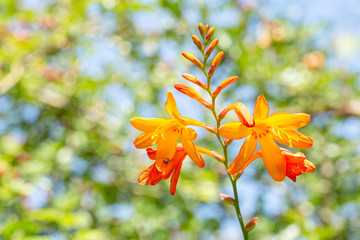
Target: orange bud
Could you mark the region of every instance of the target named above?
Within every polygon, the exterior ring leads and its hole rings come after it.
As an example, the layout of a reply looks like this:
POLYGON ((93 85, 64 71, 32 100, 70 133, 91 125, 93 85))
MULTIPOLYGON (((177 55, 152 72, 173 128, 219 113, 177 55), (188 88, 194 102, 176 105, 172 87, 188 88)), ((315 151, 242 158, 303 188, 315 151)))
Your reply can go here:
POLYGON ((221 162, 225 162, 225 160, 224 156, 214 151, 211 151, 213 157, 217 160, 221 162))
POLYGON ((195 65, 201 69, 204 67, 203 63, 193 55, 190 53, 186 52, 182 52, 182 55, 191 62, 195 65))
POLYGON ((214 72, 221 62, 224 55, 224 54, 222 51, 220 52, 215 56, 208 72, 208 75, 211 76, 212 76, 214 72))
POLYGON ((182 76, 187 80, 199 86, 204 89, 207 89, 208 85, 203 82, 199 80, 199 79, 192 75, 187 73, 182 74, 182 76))
POLYGON ((208 43, 211 39, 215 30, 215 29, 213 26, 207 33, 205 39, 208 43))
POLYGON ((235 182, 236 181, 240 178, 243 173, 243 171, 240 171, 232 175, 233 178, 235 182))
POLYGON ((203 37, 205 36, 205 29, 202 23, 199 23, 198 27, 200 35, 203 37))
POLYGON ((229 196, 225 194, 220 193, 219 195, 222 201, 231 205, 234 205, 235 204, 235 200, 229 196))
POLYGON ((224 143, 226 147, 227 146, 231 144, 233 140, 229 139, 225 139, 224 143))
POLYGON ((204 123, 202 127, 209 131, 210 132, 216 134, 217 133, 217 129, 215 127, 208 124, 206 124, 204 123))
POLYGON ((206 107, 209 108, 211 108, 212 104, 211 104, 205 100, 201 98, 201 96, 192 88, 184 84, 176 84, 174 85, 175 89, 184 94, 196 100, 206 107))
POLYGON ((258 217, 256 217, 250 221, 245 227, 245 231, 248 232, 249 232, 253 229, 254 229, 257 223, 258 219, 258 217))
POLYGON ((225 88, 231 84, 237 81, 238 79, 238 77, 236 76, 232 76, 234 77, 230 77, 223 81, 216 89, 213 93, 214 96, 216 96, 225 88))
POLYGON ((210 44, 205 53, 205 57, 209 57, 217 45, 219 41, 219 39, 217 38, 213 40, 210 44))
POLYGON ((192 39, 195 45, 197 46, 200 51, 204 50, 203 49, 203 45, 199 38, 195 35, 192 35, 192 39))
POLYGON ((234 110, 237 115, 239 119, 245 126, 249 127, 253 127, 255 123, 251 114, 247 108, 243 103, 239 102, 235 102, 223 110, 218 116, 219 120, 222 120, 226 115, 229 111, 234 110))
POLYGON ((207 26, 206 24, 204 33, 207 34, 209 30, 210 26, 208 24, 207 26))

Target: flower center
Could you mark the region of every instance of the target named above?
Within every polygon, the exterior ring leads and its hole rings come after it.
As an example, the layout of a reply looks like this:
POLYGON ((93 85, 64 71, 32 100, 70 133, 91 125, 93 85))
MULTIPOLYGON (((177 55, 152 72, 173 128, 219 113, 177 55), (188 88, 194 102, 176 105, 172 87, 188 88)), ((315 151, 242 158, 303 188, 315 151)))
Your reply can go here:
POLYGON ((255 137, 255 139, 261 138, 267 135, 268 134, 269 134, 270 127, 264 124, 258 124, 257 126, 256 124, 252 131, 252 135, 256 136, 255 137))

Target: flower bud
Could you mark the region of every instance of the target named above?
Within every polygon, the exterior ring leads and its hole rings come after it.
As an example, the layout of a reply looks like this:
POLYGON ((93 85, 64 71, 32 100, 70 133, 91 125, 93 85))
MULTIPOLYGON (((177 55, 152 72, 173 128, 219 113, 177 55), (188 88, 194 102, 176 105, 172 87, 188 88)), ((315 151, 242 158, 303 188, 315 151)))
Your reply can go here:
POLYGON ((254 229, 257 223, 258 219, 258 217, 256 217, 250 221, 245 227, 245 231, 248 232, 249 232, 253 229, 254 229))
POLYGON ((205 57, 209 57, 217 45, 219 41, 219 39, 217 38, 213 40, 210 44, 205 53, 205 57))
POLYGON ((208 25, 206 25, 204 31, 205 29, 204 33, 207 34, 209 30, 210 26, 208 25))
POLYGON ((235 200, 229 196, 225 194, 220 193, 219 195, 222 201, 231 205, 234 205, 235 204, 235 200))
POLYGON ((184 84, 176 84, 174 85, 175 89, 184 94, 196 100, 206 107, 210 109, 212 105, 213 104, 211 104, 205 100, 201 98, 201 96, 192 88, 184 84))
POLYGON ((215 56, 208 72, 208 75, 211 77, 216 69, 219 65, 221 62, 224 55, 224 54, 222 51, 220 52, 215 56))
POLYGON ((229 139, 225 139, 224 143, 226 147, 227 146, 231 144, 233 140, 229 139))
POLYGON ((192 35, 192 39, 195 45, 197 46, 200 51, 204 50, 203 49, 203 45, 199 38, 195 35, 192 35))
POLYGON ((225 80, 217 87, 213 93, 213 94, 215 97, 225 88, 231 84, 237 81, 238 79, 238 77, 236 76, 232 76, 234 77, 230 77, 225 80))
POLYGON ((215 29, 213 26, 207 33, 205 39, 208 43, 211 39, 215 30, 215 29))
POLYGON ((205 29, 202 23, 199 23, 198 27, 200 35, 203 37, 205 36, 205 29))
POLYGON ((211 151, 213 157, 217 160, 221 162, 225 162, 225 160, 224 156, 214 151, 211 151))
POLYGON ((204 89, 207 89, 208 85, 201 81, 197 78, 191 74, 185 73, 181 75, 187 80, 199 86, 204 89))
POLYGON ((210 132, 216 134, 217 133, 217 129, 215 127, 208 124, 205 124, 205 123, 201 126, 210 132))
POLYGON ((182 52, 182 55, 191 62, 195 65, 201 69, 204 67, 203 63, 193 55, 190 53, 186 52, 182 52))
POLYGON ((243 173, 243 171, 240 171, 232 175, 233 178, 235 182, 236 181, 240 178, 243 173))

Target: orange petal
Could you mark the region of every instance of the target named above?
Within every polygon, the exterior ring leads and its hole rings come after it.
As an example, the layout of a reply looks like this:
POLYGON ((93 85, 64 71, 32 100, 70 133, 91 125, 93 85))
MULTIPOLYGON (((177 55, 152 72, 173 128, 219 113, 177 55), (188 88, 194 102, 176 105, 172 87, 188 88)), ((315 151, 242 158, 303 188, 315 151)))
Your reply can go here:
POLYGON ((171 130, 165 133, 164 138, 160 140, 157 149, 155 162, 157 167, 159 171, 163 172, 166 168, 168 161, 169 161, 174 157, 177 147, 177 140, 180 135, 180 134, 171 130))
POLYGON ((197 166, 201 168, 205 166, 205 163, 203 159, 199 153, 197 149, 193 143, 193 142, 182 137, 181 136, 181 141, 183 146, 185 150, 188 155, 197 166))
POLYGON ((212 126, 201 122, 190 118, 184 117, 182 117, 182 120, 184 120, 186 125, 190 125, 202 127, 209 131, 209 132, 216 133, 216 128, 212 126))
POLYGON ((220 127, 219 131, 221 135, 222 136, 226 138, 234 140, 235 139, 241 139, 250 135, 252 131, 252 128, 249 128, 240 122, 230 122, 220 127))
POLYGON ((173 95, 171 92, 167 92, 167 99, 165 104, 165 108, 168 114, 174 118, 181 120, 181 115, 179 113, 174 96, 173 95))
POLYGON ((263 94, 261 94, 257 99, 255 104, 254 115, 254 119, 262 119, 266 118, 266 117, 269 113, 269 106, 263 94))
POLYGON ((174 159, 171 159, 167 165, 165 170, 163 173, 163 179, 168 179, 174 171, 176 167, 179 163, 179 162, 184 160, 187 155, 183 147, 177 147, 176 153, 175 154, 173 158, 174 159))
POLYGON ((315 171, 316 169, 315 165, 310 161, 308 160, 304 160, 304 165, 306 168, 305 173, 309 173, 315 171))
POLYGON ((141 149, 149 147, 154 145, 157 144, 160 139, 160 138, 153 134, 155 133, 152 132, 145 132, 143 133, 135 139, 134 143, 135 147, 141 149))
POLYGON ((245 141, 242 147, 241 148, 239 153, 227 170, 229 174, 233 175, 234 174, 245 170, 245 168, 255 159, 250 159, 253 154, 256 148, 257 142, 254 135, 250 135, 245 141))
POLYGON ((302 127, 306 125, 310 122, 311 116, 307 114, 303 113, 289 114, 291 113, 276 113, 272 114, 268 117, 266 119, 267 122, 272 125, 275 125, 280 128, 287 129, 296 129, 302 127))
POLYGON ((197 136, 197 134, 194 129, 185 127, 183 127, 182 130, 182 136, 188 140, 192 141, 196 140, 197 136))
POLYGON ((153 185, 157 184, 162 178, 162 173, 157 170, 154 164, 153 164, 141 173, 138 179, 139 184, 144 185, 149 185, 147 184, 153 185))
POLYGON ((288 145, 291 147, 295 147, 299 148, 304 149, 312 147, 313 143, 313 140, 309 137, 294 130, 285 130, 278 128, 273 128, 271 132, 270 131, 271 137, 272 138, 277 142, 284 145, 288 145))
POLYGON ((173 174, 171 178, 170 188, 170 192, 173 196, 175 194, 178 181, 179 176, 181 169, 182 165, 182 161, 180 161, 178 165, 177 165, 173 174))
POLYGON ((165 124, 172 119, 160 118, 162 119, 152 118, 147 118, 135 117, 130 120, 131 125, 137 129, 141 131, 150 132, 155 131, 160 125, 165 124))
POLYGON ((275 181, 283 181, 286 175, 286 162, 285 157, 281 154, 280 149, 280 147, 272 140, 270 136, 266 135, 264 136, 258 138, 258 139, 262 147, 262 156, 264 164, 270 175, 275 181))

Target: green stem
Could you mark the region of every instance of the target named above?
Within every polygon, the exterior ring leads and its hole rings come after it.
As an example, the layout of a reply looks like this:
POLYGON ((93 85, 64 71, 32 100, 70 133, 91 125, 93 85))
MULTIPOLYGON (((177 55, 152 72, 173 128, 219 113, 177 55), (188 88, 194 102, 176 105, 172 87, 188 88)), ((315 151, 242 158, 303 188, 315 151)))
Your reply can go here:
MULTIPOLYGON (((204 60, 203 65, 204 63, 204 68, 203 66, 202 70, 207 79, 207 91, 212 100, 212 105, 211 109, 210 109, 216 121, 216 127, 217 129, 216 134, 217 138, 223 149, 224 157, 225 160, 224 163, 225 170, 227 170, 229 164, 228 157, 227 146, 224 142, 219 132, 220 124, 221 124, 221 120, 219 119, 215 109, 215 104, 216 96, 213 95, 210 89, 211 78, 208 74, 206 70, 206 64, 208 57, 205 56, 205 51, 207 44, 205 44, 204 49, 203 47, 202 53, 204 60)), ((241 227, 244 239, 244 240, 248 240, 248 233, 245 229, 244 221, 243 221, 239 205, 239 198, 238 196, 236 182, 231 175, 227 172, 229 178, 231 182, 233 189, 235 202, 234 206, 237 214, 237 217, 241 227)))

